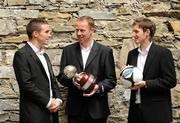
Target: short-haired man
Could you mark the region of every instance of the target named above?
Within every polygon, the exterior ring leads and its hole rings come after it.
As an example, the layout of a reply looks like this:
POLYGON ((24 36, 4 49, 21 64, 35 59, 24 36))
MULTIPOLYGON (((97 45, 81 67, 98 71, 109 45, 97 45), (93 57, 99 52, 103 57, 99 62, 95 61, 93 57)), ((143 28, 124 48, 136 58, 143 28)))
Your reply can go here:
POLYGON ((108 115, 111 113, 108 106, 108 97, 107 93, 116 86, 116 82, 115 67, 112 49, 109 48, 103 45, 98 43, 93 39, 92 35, 95 29, 94 19, 88 16, 83 16, 78 18, 76 25, 76 34, 78 42, 72 44, 64 48, 61 59, 60 68, 60 72, 58 76, 58 81, 65 86, 69 87, 66 108, 68 115, 68 123, 106 123, 108 115), (69 79, 63 75, 63 69, 68 65, 74 65, 77 69, 77 73, 85 72, 88 74, 92 74, 96 79, 95 85, 93 90, 89 93, 85 93, 80 89, 78 83, 73 81, 73 79, 69 79))
POLYGON ((58 110, 62 102, 60 98, 59 90, 56 81, 48 55, 44 52, 44 48, 43 50, 44 45, 48 44, 51 36, 51 31, 49 26, 47 22, 43 19, 33 19, 27 24, 26 29, 29 40, 25 45, 25 46, 20 49, 16 52, 14 56, 13 65, 17 81, 19 86, 20 94, 20 123, 59 123, 58 116, 58 110))
POLYGON ((139 47, 134 49, 129 52, 127 61, 127 65, 133 65, 137 67, 143 74, 143 80, 138 82, 134 84, 134 86, 130 88, 132 90, 131 93, 129 113, 128 119, 128 123, 170 123, 172 120, 172 115, 171 98, 170 89, 176 86, 176 76, 174 63, 172 55, 169 49, 156 45, 153 41, 153 37, 155 33, 156 29, 154 22, 147 18, 136 18, 132 26, 132 38, 134 39, 135 43, 139 44, 139 47))

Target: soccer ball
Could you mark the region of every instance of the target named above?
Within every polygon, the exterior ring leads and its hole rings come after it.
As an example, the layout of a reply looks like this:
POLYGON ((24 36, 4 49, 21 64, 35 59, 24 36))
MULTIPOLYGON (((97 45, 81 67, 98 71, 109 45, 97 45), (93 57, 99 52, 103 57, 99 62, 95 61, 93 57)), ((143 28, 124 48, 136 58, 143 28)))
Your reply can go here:
POLYGON ((143 80, 143 74, 142 73, 138 68, 131 65, 129 65, 125 67, 120 74, 120 78, 123 83, 126 87, 130 87, 135 85, 134 84, 135 82, 139 82, 139 81, 143 80))

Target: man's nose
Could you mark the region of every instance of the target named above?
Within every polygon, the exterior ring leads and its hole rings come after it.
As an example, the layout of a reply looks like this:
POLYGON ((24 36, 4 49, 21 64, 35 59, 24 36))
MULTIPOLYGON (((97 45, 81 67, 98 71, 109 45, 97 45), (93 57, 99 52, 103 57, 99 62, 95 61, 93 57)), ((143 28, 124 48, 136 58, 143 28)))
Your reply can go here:
POLYGON ((52 34, 50 32, 48 36, 50 39, 52 36, 52 34))
POLYGON ((77 35, 81 35, 82 34, 81 31, 77 31, 77 35))
POLYGON ((131 35, 132 35, 133 38, 136 34, 134 32, 133 31, 131 35))

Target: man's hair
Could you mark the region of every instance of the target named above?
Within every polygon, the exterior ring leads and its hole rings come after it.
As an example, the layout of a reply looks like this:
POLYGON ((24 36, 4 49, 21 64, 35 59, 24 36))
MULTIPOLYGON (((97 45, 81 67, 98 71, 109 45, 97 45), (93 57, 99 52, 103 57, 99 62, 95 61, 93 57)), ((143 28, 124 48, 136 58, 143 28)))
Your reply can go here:
POLYGON ((26 29, 27 34, 30 40, 31 38, 32 40, 32 33, 35 31, 39 31, 37 32, 41 31, 41 25, 45 24, 49 24, 48 23, 45 19, 40 18, 38 19, 33 19, 27 24, 26 29))
POLYGON ((95 26, 94 19, 92 17, 88 16, 82 16, 78 18, 78 21, 82 21, 86 20, 88 23, 90 27, 95 28, 95 26))
POLYGON ((141 17, 136 19, 135 19, 132 25, 135 26, 136 25, 140 26, 138 27, 141 28, 144 32, 148 30, 149 28, 150 34, 150 39, 152 39, 154 35, 156 30, 156 26, 154 22, 147 18, 141 17))

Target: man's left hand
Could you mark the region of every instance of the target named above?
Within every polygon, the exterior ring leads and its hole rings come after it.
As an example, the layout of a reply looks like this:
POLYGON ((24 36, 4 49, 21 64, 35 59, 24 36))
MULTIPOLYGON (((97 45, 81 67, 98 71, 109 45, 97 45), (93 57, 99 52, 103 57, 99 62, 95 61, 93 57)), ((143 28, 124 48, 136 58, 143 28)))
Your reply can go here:
POLYGON ((146 85, 146 81, 139 81, 141 82, 136 82, 135 81, 134 86, 133 86, 128 89, 135 90, 136 90, 145 86, 146 85))
POLYGON ((88 97, 93 95, 98 91, 99 87, 96 83, 93 89, 90 93, 86 94, 88 93, 83 93, 83 96, 88 97))

